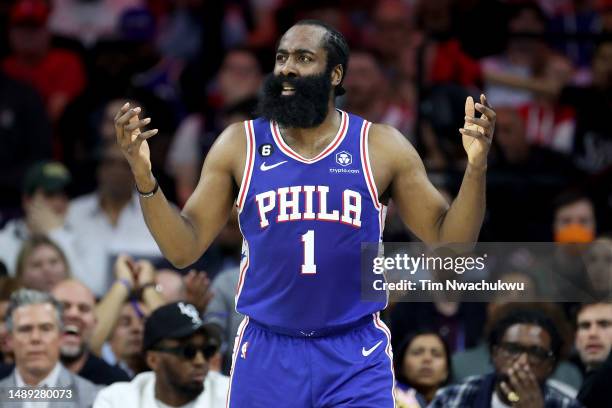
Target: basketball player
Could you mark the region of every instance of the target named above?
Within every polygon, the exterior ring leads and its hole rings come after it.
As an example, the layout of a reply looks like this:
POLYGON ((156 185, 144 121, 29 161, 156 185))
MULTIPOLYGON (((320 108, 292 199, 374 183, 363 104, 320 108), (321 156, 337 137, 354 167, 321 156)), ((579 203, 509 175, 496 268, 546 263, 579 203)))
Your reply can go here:
POLYGON ((237 310, 247 316, 239 328, 234 347, 232 377, 228 401, 229 407, 365 407, 380 408, 393 407, 392 355, 388 330, 377 314, 386 304, 360 301, 360 250, 362 242, 380 242, 386 203, 392 197, 409 229, 425 242, 476 242, 485 212, 485 174, 495 115, 482 95, 479 104, 467 98, 465 126, 460 130, 469 161, 459 194, 450 207, 428 180, 421 159, 406 138, 392 127, 372 123, 334 107, 335 96, 343 92, 342 83, 347 67, 349 50, 343 35, 323 23, 311 20, 298 22, 284 34, 277 49, 274 73, 265 81, 260 109, 262 118, 231 125, 221 134, 205 160, 199 184, 180 214, 168 204, 152 172, 147 141, 157 130, 140 131, 150 123, 150 118, 139 119, 140 108, 126 105, 117 114, 115 121, 117 139, 133 171, 145 220, 165 256, 177 267, 185 267, 197 260, 221 231, 235 202, 244 239, 241 272, 237 289, 237 310), (475 109, 483 115, 475 118, 475 109))

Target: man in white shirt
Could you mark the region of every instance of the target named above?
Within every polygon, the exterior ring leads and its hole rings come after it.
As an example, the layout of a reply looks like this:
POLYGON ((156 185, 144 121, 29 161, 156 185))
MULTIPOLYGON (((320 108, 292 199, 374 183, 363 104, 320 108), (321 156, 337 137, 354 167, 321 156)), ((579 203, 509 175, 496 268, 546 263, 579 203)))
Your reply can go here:
POLYGON ((99 389, 94 384, 70 372, 59 363, 61 331, 62 324, 61 305, 47 293, 26 289, 22 289, 12 294, 7 312, 7 326, 13 342, 15 359, 15 368, 10 376, 0 382, 0 403, 1 407, 40 408, 82 408, 91 406, 99 389), (54 399, 37 398, 23 399, 15 396, 19 389, 46 388, 56 394, 54 399))
POLYGON ((114 144, 103 149, 97 171, 98 188, 95 192, 74 199, 69 206, 66 223, 76 238, 76 246, 82 265, 88 273, 78 278, 91 289, 97 297, 103 296, 112 282, 112 266, 115 258, 120 254, 128 254, 136 258, 161 259, 161 253, 146 226, 134 188, 134 181, 128 165, 118 148, 114 144))
POLYGON ((209 370, 209 359, 217 352, 220 342, 213 328, 204 325, 195 307, 189 303, 175 302, 158 308, 150 315, 145 324, 144 345, 147 363, 154 371, 139 374, 129 383, 123 382, 114 384, 101 391, 94 404, 94 408, 155 407, 207 408, 224 407, 229 385, 229 378, 218 373, 209 370))

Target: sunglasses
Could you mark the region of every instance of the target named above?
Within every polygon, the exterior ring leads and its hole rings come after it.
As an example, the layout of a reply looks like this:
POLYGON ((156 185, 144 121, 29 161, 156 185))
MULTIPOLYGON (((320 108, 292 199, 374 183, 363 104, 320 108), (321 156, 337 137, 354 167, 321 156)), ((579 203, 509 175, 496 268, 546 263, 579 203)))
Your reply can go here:
POLYGON ((554 357, 554 353, 551 351, 537 346, 531 347, 524 346, 516 343, 506 342, 508 343, 502 343, 498 346, 501 351, 508 357, 515 359, 519 357, 524 353, 527 355, 528 361, 534 364, 540 364, 554 357))
POLYGON ((207 361, 217 352, 218 348, 217 346, 208 344, 208 345, 197 346, 192 344, 183 345, 174 347, 167 347, 159 346, 151 349, 152 351, 156 351, 168 353, 173 354, 180 357, 188 360, 192 360, 197 354, 199 350, 207 361))

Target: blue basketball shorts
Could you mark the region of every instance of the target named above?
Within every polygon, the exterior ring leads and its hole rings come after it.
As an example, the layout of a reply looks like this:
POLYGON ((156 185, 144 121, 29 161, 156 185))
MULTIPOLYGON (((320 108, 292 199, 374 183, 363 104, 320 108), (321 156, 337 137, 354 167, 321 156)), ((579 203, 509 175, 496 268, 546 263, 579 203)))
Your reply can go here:
POLYGON ((240 325, 233 349, 233 360, 227 406, 231 408, 330 408, 338 407, 387 408, 394 407, 393 388, 394 380, 389 330, 380 319, 377 313, 360 326, 335 334, 318 337, 305 335, 301 337, 277 333, 247 318, 240 325))

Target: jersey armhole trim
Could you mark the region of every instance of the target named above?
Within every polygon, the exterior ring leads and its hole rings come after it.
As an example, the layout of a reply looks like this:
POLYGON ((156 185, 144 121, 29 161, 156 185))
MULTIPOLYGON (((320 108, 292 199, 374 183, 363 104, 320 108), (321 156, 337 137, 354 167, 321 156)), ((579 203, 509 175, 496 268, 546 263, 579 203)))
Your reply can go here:
POLYGON ((373 203, 376 209, 380 212, 383 207, 379 200, 377 188, 374 180, 369 158, 369 149, 368 145, 369 135, 369 131, 372 123, 364 120, 362 124, 360 135, 360 153, 364 177, 373 203))
POLYGON ((238 198, 236 204, 239 215, 243 208, 246 196, 249 189, 252 174, 254 159, 254 148, 255 142, 254 137, 253 120, 244 121, 245 132, 247 147, 247 151, 244 170, 240 188, 238 194, 238 198))

